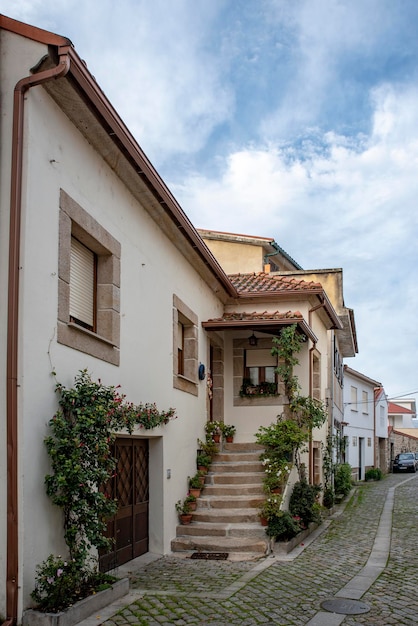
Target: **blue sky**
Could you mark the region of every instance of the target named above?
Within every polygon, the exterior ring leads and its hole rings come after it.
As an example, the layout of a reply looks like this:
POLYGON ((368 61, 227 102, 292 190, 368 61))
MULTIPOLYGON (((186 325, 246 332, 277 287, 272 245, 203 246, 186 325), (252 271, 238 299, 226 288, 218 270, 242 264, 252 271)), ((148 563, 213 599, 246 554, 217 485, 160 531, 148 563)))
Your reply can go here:
POLYGON ((354 309, 359 343, 359 356, 346 362, 349 366, 382 383, 390 397, 418 392, 418 375, 415 360, 418 349, 417 311, 418 307, 418 173, 418 2, 414 0, 186 0, 2 0, 2 13, 68 37, 196 227, 272 237, 305 269, 343 267, 345 304, 354 309))

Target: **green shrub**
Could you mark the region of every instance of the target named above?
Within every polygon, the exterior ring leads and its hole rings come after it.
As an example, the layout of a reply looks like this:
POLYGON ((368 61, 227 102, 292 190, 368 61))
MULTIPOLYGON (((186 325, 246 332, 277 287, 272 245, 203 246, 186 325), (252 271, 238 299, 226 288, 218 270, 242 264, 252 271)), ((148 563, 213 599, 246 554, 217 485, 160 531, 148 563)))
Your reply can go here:
POLYGON ((381 480, 383 477, 383 472, 379 469, 381 468, 371 468, 365 472, 365 481, 374 480, 381 480))
POLYGON ((307 527, 310 523, 319 521, 319 516, 317 508, 315 505, 317 497, 321 489, 319 485, 310 485, 305 480, 295 483, 289 502, 289 510, 292 516, 296 516, 299 517, 304 527, 307 527))
POLYGON ((328 487, 324 490, 323 503, 324 507, 328 509, 332 508, 335 502, 335 493, 333 488, 332 487, 328 487))
POLYGON ((64 610, 76 602, 95 592, 102 590, 110 586, 117 579, 107 574, 102 574, 91 568, 87 564, 81 569, 75 560, 66 560, 59 556, 57 557, 51 554, 44 562, 37 567, 35 590, 30 594, 37 604, 38 609, 45 612, 58 612, 64 610))
POLYGON ((335 495, 347 496, 352 488, 352 478, 351 467, 349 463, 344 463, 337 466, 335 470, 334 483, 335 495))
POLYGON ((266 530, 266 534, 271 537, 273 537, 278 541, 287 541, 294 537, 301 531, 301 527, 297 521, 293 519, 292 515, 286 511, 281 511, 276 515, 272 516, 269 520, 266 530))

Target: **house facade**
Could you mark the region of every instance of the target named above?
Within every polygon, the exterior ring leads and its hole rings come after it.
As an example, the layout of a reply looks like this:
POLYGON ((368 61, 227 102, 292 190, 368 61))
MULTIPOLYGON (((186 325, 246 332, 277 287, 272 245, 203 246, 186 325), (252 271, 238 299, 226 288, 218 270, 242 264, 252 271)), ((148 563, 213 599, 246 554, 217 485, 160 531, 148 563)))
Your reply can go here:
POLYGON ((353 477, 357 480, 364 480, 365 472, 369 469, 377 467, 386 472, 388 468, 387 449, 388 428, 387 411, 387 401, 383 387, 380 383, 349 367, 344 364, 344 435, 346 440, 345 459, 352 467, 353 477))
POLYGON ((328 403, 329 422, 313 434, 305 459, 311 482, 322 482, 322 445, 330 428, 342 428, 342 358, 356 354, 354 316, 343 305, 339 272, 327 277, 328 285, 302 269, 270 239, 260 254, 261 270, 225 270, 198 233, 118 115, 68 39, 0 15, 1 90, 0 253, 0 289, 7 297, 0 299, 1 384, 0 455, 0 499, 8 505, 0 509, 0 613, 8 625, 20 623, 23 610, 30 606, 36 567, 50 554, 65 554, 61 514, 45 495, 44 476, 51 470, 44 443, 49 421, 57 410, 56 383, 71 387, 78 372, 85 369, 106 385, 121 385, 121 391, 132 403, 155 402, 161 411, 175 406, 177 419, 159 428, 117 434, 115 453, 124 468, 120 492, 133 492, 132 485, 141 482, 141 493, 124 503, 124 518, 115 521, 114 533, 120 533, 112 563, 119 564, 147 551, 168 554, 177 523, 175 504, 187 492, 187 477, 195 473, 197 443, 209 418, 236 425, 236 441, 253 441, 259 426, 269 424, 282 412, 285 400, 275 377, 271 353, 272 339, 293 323, 304 340, 297 370, 302 393, 328 403), (270 395, 246 393, 264 383, 277 385, 270 395), (263 272, 276 258, 275 272, 263 272), (138 531, 136 512, 140 506, 142 520, 138 531))

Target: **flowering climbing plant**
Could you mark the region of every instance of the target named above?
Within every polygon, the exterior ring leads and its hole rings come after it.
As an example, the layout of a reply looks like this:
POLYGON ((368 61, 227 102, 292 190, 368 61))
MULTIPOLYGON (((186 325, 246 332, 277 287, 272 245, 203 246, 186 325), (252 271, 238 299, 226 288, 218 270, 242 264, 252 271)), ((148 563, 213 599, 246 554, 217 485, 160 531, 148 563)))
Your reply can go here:
POLYGON ((262 463, 264 471, 263 484, 264 491, 268 493, 277 488, 284 486, 287 480, 293 464, 285 459, 279 459, 271 455, 266 454, 262 456, 262 463))
POLYGON ((135 427, 149 429, 166 424, 177 416, 172 408, 166 411, 159 412, 154 404, 135 405, 126 400, 117 387, 104 385, 100 380, 94 382, 87 370, 81 370, 76 377, 72 388, 65 388, 60 382, 56 385, 60 408, 49 422, 50 432, 45 441, 53 472, 45 477, 46 490, 53 503, 62 509, 64 516, 64 536, 69 552, 69 562, 82 569, 93 547, 100 549, 109 548, 109 540, 105 537, 106 521, 117 511, 117 501, 111 498, 104 488, 109 478, 115 475, 116 462, 111 453, 116 431, 126 430, 131 434, 135 427))

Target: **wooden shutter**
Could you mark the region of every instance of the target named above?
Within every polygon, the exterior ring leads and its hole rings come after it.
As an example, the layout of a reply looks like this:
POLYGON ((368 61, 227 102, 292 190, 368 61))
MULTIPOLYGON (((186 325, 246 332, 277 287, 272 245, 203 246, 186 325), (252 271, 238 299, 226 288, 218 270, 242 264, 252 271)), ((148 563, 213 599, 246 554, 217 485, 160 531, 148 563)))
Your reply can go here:
POLYGON ((72 236, 71 241, 70 291, 70 317, 92 328, 94 327, 95 286, 95 254, 72 236))

